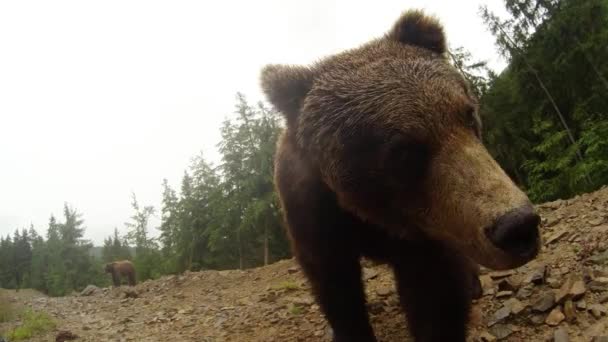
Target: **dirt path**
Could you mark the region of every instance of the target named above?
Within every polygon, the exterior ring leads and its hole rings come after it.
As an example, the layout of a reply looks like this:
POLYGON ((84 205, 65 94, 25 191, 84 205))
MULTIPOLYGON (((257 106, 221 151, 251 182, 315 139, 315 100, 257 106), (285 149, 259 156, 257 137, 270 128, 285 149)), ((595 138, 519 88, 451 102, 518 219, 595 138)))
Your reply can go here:
MULTIPOLYGON (((265 267, 244 271, 207 271, 167 277, 138 284, 132 292, 126 287, 115 289, 100 289, 89 296, 71 296, 60 298, 49 298, 31 291, 10 294, 18 304, 47 312, 57 320, 57 330, 67 330, 79 336, 81 341, 331 341, 331 333, 310 294, 306 281, 292 260, 286 260, 265 267)), ((539 206, 543 219, 543 235, 545 246, 538 260, 511 272, 484 273, 481 277, 485 293, 475 306, 470 341, 553 341, 555 334, 567 334, 570 341, 592 341, 594 336, 608 336, 608 278, 608 187, 598 192, 566 201, 558 201, 539 206)), ((371 317, 379 341, 409 341, 394 289, 392 276, 386 267, 366 264, 364 275, 371 317)), ((33 341, 54 341, 56 331, 33 341)))

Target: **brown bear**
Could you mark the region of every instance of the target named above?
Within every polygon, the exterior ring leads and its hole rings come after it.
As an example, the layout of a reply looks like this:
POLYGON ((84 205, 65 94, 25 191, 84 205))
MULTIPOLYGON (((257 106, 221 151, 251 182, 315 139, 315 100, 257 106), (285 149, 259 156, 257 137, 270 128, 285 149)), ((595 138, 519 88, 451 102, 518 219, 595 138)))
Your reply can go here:
POLYGON ((127 277, 129 286, 135 286, 136 282, 136 278, 135 269, 134 265, 128 260, 123 260, 121 261, 116 261, 105 265, 105 273, 111 273, 114 286, 117 287, 121 285, 121 277, 127 277))
POLYGON ((269 65, 262 70, 261 85, 268 99, 286 118, 286 128, 279 142, 275 163, 275 182, 295 255, 311 285, 316 298, 333 331, 335 341, 376 341, 375 335, 369 322, 361 276, 360 257, 366 257, 389 263, 394 271, 400 301, 407 318, 411 335, 418 341, 465 342, 472 298, 479 295, 476 263, 492 269, 509 269, 525 264, 537 255, 540 245, 539 218, 527 196, 517 187, 488 153, 481 140, 481 123, 473 93, 463 76, 448 62, 444 30, 437 20, 419 11, 410 11, 403 14, 388 33, 361 46, 320 60, 311 66, 269 65))

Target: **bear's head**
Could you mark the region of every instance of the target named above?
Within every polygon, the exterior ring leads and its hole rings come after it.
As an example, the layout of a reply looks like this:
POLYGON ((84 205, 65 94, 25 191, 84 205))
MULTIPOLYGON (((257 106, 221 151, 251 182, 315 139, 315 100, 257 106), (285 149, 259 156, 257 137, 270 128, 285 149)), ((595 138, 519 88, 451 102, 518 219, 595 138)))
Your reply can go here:
POLYGON ((109 263, 105 264, 105 265, 104 269, 106 273, 111 273, 115 270, 114 269, 115 262, 111 262, 113 263, 109 263))
POLYGON ((440 240, 450 244, 479 263, 490 268, 503 269, 520 266, 535 257, 540 247, 539 218, 526 195, 515 185, 490 155, 481 142, 481 122, 477 110, 477 102, 465 79, 447 60, 444 30, 437 20, 418 11, 410 11, 403 14, 387 34, 360 47, 324 59, 310 66, 269 65, 262 70, 262 87, 270 102, 287 118, 287 136, 296 147, 298 154, 336 196, 339 206, 363 220, 382 227, 397 235, 440 240))

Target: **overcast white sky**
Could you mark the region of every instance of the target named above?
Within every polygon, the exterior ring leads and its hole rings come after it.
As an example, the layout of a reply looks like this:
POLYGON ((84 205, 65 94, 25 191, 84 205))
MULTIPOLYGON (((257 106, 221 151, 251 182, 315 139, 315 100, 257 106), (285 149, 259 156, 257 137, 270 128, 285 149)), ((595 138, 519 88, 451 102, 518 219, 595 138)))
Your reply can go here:
POLYGON ((503 14, 502 0, 475 1, 421 0, 393 1, 314 0, 300 1, 272 0, 214 1, 82 1, 19 1, 0 1, 0 234, 5 235, 33 223, 38 232, 45 233, 50 213, 60 217, 64 200, 74 206, 85 218, 86 237, 98 244, 117 227, 122 232, 131 213, 130 193, 135 191, 140 203, 160 208, 161 180, 166 177, 174 188, 179 188, 180 179, 192 156, 202 150, 212 160, 218 160, 216 149, 221 121, 233 112, 235 93, 240 90, 252 101, 263 100, 258 81, 260 68, 267 63, 309 63, 320 57, 353 47, 387 31, 402 11, 409 8, 423 8, 443 21, 451 46, 463 46, 498 70, 504 67, 495 50, 493 39, 478 16, 478 6, 483 3, 503 14))

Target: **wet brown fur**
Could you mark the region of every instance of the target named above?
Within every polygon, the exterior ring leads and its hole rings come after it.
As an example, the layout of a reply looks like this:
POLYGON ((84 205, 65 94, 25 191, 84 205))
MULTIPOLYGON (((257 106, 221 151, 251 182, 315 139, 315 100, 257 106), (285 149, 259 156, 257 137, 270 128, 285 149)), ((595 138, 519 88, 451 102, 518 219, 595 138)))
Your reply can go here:
POLYGON ((515 267, 527 261, 507 255, 486 240, 483 230, 501 215, 528 202, 527 198, 511 181, 490 156, 480 141, 481 124, 475 100, 466 81, 446 60, 444 32, 437 20, 417 10, 404 13, 387 34, 360 47, 324 59, 312 66, 267 65, 262 72, 262 87, 273 105, 286 116, 287 127, 279 142, 276 158, 275 179, 295 255, 312 285, 313 291, 334 332, 334 341, 376 341, 367 316, 359 259, 363 256, 389 263, 393 267, 400 299, 408 320, 410 331, 417 341, 465 341, 471 298, 479 296, 476 262, 498 269, 515 267))
POLYGON ((121 285, 121 277, 126 277, 130 286, 136 286, 136 280, 135 267, 131 262, 127 260, 117 261, 105 265, 105 272, 111 274, 114 287, 117 287, 121 285))

